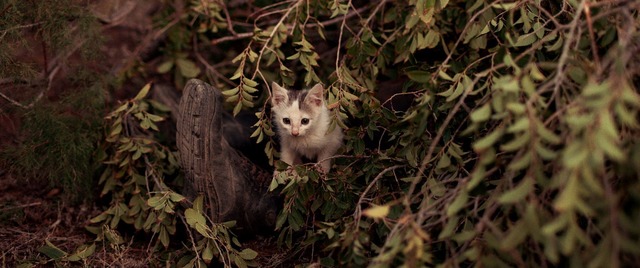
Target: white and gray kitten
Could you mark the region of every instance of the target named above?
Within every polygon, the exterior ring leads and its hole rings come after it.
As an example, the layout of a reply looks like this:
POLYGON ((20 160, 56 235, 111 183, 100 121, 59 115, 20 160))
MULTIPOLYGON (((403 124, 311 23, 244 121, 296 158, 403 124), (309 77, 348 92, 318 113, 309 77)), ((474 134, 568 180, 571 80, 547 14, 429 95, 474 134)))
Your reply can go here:
POLYGON ((326 173, 331 169, 331 159, 342 144, 343 136, 342 129, 337 125, 330 133, 328 130, 331 123, 330 113, 325 103, 323 86, 319 83, 307 90, 288 90, 273 82, 272 89, 271 104, 275 122, 276 122, 281 146, 281 160, 290 165, 300 164, 302 157, 313 159, 318 162, 322 171, 326 173))

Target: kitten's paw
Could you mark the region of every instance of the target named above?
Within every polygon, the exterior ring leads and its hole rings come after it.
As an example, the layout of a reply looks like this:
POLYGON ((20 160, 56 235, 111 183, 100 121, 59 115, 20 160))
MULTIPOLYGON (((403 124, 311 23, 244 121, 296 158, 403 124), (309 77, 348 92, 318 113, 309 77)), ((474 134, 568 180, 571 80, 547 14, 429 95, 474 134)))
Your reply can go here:
POLYGON ((329 160, 324 160, 316 165, 318 171, 319 171, 323 174, 328 174, 331 168, 331 161, 329 160))

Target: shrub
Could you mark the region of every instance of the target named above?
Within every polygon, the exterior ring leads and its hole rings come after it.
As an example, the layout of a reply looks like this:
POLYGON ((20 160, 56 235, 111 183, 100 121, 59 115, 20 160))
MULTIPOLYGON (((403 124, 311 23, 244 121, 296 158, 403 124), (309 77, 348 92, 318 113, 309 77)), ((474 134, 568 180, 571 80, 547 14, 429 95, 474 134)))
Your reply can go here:
MULTIPOLYGON (((258 120, 253 137, 263 146, 273 165, 283 170, 278 161, 265 87, 273 80, 289 87, 304 87, 320 81, 328 88, 327 98, 336 123, 346 128, 346 142, 331 174, 321 175, 310 165, 295 166, 298 176, 282 171, 270 186, 284 196, 284 207, 277 219, 278 242, 309 263, 330 266, 429 266, 433 265, 534 266, 576 265, 581 266, 625 266, 639 262, 638 203, 640 199, 640 162, 637 119, 640 106, 638 90, 638 3, 631 1, 549 1, 529 0, 512 2, 468 0, 354 1, 292 1, 280 2, 189 2, 173 25, 167 47, 173 50, 157 69, 162 73, 173 70, 178 84, 183 77, 205 76, 222 91, 234 115, 245 109, 255 110, 258 120)), ((172 212, 174 203, 181 200, 154 182, 156 189, 143 192, 153 196, 140 203, 139 215, 148 220, 161 197, 172 212)), ((116 188, 109 214, 93 221, 106 222, 117 219, 112 210, 130 211, 131 207, 118 193, 126 188, 116 188)), ((136 182, 147 163, 138 162, 132 174, 123 176, 117 187, 144 187, 136 182)), ((111 164, 112 174, 121 174, 122 160, 134 158, 135 149, 111 164)), ((175 215, 154 223, 164 225, 169 235, 175 215)), ((159 144, 154 153, 163 152, 167 158, 157 157, 162 163, 171 157, 159 144)), ((201 255, 202 243, 194 251, 201 255)))
MULTIPOLYGON (((607 265, 627 265, 638 262, 640 232, 637 228, 639 191, 638 116, 640 97, 638 90, 638 3, 627 1, 554 1, 473 1, 417 0, 409 1, 293 1, 261 6, 249 20, 254 25, 252 38, 233 61, 237 67, 229 76, 237 85, 223 91, 235 112, 264 103, 269 91, 257 89, 275 80, 290 87, 325 82, 334 118, 345 121, 347 132, 343 155, 337 157, 335 172, 323 177, 313 169, 298 167, 298 178, 283 173, 273 181, 272 188, 283 185, 284 209, 278 217, 279 240, 289 247, 304 249, 310 261, 329 266, 357 265, 394 266, 482 264, 488 266, 607 265), (412 96, 407 109, 395 109, 389 104, 406 95, 412 96), (389 88, 387 81, 399 81, 400 86, 389 88)), ((256 136, 272 159, 277 153, 274 149, 268 110, 259 109, 256 136)))

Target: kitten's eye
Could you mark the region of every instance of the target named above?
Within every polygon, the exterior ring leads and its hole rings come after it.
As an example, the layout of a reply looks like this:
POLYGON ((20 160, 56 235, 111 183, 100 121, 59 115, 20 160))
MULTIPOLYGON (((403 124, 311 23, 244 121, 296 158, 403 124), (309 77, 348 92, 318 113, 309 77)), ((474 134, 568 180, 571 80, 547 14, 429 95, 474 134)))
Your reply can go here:
POLYGON ((291 123, 289 118, 283 118, 283 123, 289 125, 291 123))
POLYGON ((304 118, 301 120, 301 124, 303 125, 307 125, 309 123, 309 119, 308 118, 304 118))

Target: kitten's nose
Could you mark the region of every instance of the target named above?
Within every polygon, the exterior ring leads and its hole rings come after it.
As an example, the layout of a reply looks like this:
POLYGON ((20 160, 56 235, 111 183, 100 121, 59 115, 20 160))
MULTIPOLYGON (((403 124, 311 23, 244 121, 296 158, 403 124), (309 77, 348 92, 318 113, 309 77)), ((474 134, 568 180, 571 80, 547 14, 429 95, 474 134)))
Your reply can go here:
POLYGON ((297 131, 292 131, 291 135, 292 133, 292 136, 298 136, 299 134, 299 132, 297 131))

